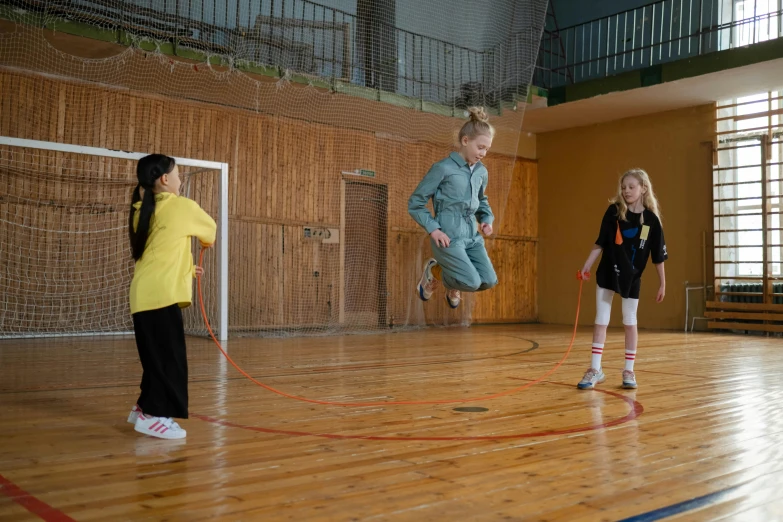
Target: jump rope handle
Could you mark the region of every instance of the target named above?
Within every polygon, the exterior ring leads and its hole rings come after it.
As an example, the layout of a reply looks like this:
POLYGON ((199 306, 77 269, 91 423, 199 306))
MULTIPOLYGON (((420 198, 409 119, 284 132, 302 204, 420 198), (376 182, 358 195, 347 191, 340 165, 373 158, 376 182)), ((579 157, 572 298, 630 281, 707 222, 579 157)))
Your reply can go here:
POLYGON ((577 280, 583 281, 589 279, 591 274, 589 273, 591 272, 584 272, 584 274, 581 270, 577 270, 577 280))

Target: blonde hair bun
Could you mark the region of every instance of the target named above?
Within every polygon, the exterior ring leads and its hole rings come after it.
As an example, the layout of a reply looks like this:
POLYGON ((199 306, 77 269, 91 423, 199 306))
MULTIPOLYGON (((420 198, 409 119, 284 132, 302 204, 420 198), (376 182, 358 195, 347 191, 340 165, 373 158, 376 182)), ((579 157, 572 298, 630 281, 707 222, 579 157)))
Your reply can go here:
POLYGON ((465 136, 473 140, 476 136, 483 135, 493 138, 495 131, 493 127, 489 122, 489 119, 484 107, 469 107, 467 110, 469 114, 469 120, 464 123, 457 138, 461 142, 465 136))
POLYGON ((489 123, 489 118, 485 111, 484 107, 469 107, 467 110, 469 114, 470 121, 484 123, 489 123))

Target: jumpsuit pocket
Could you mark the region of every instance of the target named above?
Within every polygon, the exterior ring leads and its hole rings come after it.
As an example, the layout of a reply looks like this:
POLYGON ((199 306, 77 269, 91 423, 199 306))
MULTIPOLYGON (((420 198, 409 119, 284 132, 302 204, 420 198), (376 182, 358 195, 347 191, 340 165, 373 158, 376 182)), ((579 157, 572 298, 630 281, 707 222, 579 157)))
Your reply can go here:
POLYGON ((469 179, 463 174, 459 173, 446 176, 441 183, 441 190, 446 197, 458 201, 463 200, 468 191, 469 179))
POLYGON ((452 240, 456 238, 459 230, 459 222, 457 216, 450 213, 442 214, 436 218, 441 226, 442 231, 452 240))

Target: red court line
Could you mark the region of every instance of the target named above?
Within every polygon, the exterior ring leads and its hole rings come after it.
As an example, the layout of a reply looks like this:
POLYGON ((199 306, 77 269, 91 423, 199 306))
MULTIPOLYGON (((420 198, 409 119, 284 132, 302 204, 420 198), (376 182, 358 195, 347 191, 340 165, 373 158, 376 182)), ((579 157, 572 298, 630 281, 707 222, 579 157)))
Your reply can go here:
POLYGON ((20 488, 15 484, 0 474, 0 494, 4 495, 28 511, 36 515, 43 520, 50 522, 76 522, 72 518, 57 509, 52 507, 30 494, 20 488))
MULTIPOLYGON (((666 375, 689 378, 707 380, 713 380, 713 377, 702 375, 695 375, 679 373, 666 372, 635 368, 634 373, 646 373, 666 375)), ((619 372, 623 371, 625 367, 613 366, 607 366, 602 364, 602 369, 615 370, 619 372)), ((581 366, 585 368, 586 364, 574 362, 567 362, 562 365, 576 367, 581 366)), ((529 362, 535 362, 534 360, 529 362)))
MULTIPOLYGON (((688 374, 667 372, 657 371, 643 369, 641 370, 635 370, 635 372, 640 373, 646 373, 675 376, 696 379, 709 380, 713 380, 716 378, 702 375, 694 375, 688 374)), ((619 367, 609 368, 610 369, 614 369, 618 371, 623 370, 619 367)))
MULTIPOLYGON (((598 430, 626 423, 639 417, 644 411, 643 405, 634 399, 621 394, 606 390, 595 389, 591 392, 603 393, 622 400, 630 406, 630 412, 624 417, 603 423, 556 430, 494 436, 433 437, 380 436, 368 435, 350 435, 282 430, 252 426, 222 420, 212 417, 193 413, 189 415, 197 419, 227 427, 237 428, 264 433, 297 436, 312 436, 333 439, 354 439, 380 441, 457 441, 480 440, 503 440, 564 435, 598 430)), ((547 381, 541 381, 545 383, 574 388, 574 393, 583 393, 576 390, 574 385, 547 381)))

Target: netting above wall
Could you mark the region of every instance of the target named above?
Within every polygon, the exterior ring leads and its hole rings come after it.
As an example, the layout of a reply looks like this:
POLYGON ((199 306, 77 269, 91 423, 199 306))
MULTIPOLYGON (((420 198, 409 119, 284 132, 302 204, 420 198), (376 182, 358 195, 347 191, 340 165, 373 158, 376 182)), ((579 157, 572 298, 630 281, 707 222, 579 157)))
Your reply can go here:
MULTIPOLYGON (((380 90, 449 107, 464 108, 473 104, 501 108, 503 102, 514 103, 525 98, 533 71, 547 0, 470 2, 470 8, 439 0, 417 3, 388 0, 372 2, 336 2, 342 9, 324 6, 307 0, 216 0, 201 2, 170 0, 3 0, 0 4, 6 19, 67 33, 78 34, 123 45, 135 45, 166 54, 263 74, 298 74, 334 86, 345 84, 380 90), (462 17, 469 22, 451 20, 453 16, 462 17), (415 32, 401 28, 409 26, 424 32, 415 32), (427 36, 428 31, 442 37, 427 36)), ((26 60, 40 50, 28 49, 26 60)))
MULTIPOLYGON (((527 263, 535 263, 535 225, 502 221, 505 215, 522 216, 520 210, 506 211, 507 202, 529 205, 537 189, 515 158, 546 5, 545 1, 471 2, 458 7, 458 16, 478 20, 474 33, 449 30, 450 2, 375 2, 376 9, 347 1, 341 10, 301 0, 187 2, 172 0, 64 0, 46 1, 0 0, 0 79, 0 135, 225 162, 230 166, 229 216, 229 332, 317 333, 434 323, 470 324, 474 301, 469 295, 456 313, 446 309, 442 294, 426 307, 415 296, 415 285, 430 251, 428 237, 407 215, 407 199, 431 164, 449 154, 468 105, 485 105, 498 132, 491 151, 488 195, 497 219, 498 240, 488 249, 506 264, 497 268, 535 279, 527 263), (425 26, 437 23, 439 39, 402 27, 425 26)), ((534 304, 518 316, 532 320, 534 304)), ((501 314, 493 304, 485 315, 501 314)), ((520 304, 501 305, 519 311, 520 304)))

